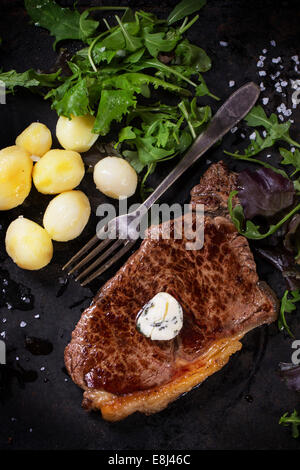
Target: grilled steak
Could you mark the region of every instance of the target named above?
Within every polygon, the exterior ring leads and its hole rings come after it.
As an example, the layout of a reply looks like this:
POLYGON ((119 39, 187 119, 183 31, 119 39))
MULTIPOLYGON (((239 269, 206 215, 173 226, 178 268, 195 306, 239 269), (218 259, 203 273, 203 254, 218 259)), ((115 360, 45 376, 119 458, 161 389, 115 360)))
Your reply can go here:
MULTIPOLYGON (((277 315, 276 298, 265 283, 259 282, 253 257, 246 239, 239 234, 230 220, 227 210, 227 201, 230 191, 236 188, 236 174, 229 172, 221 162, 211 166, 191 193, 191 204, 203 203, 205 207, 205 230, 204 245, 201 250, 187 251, 185 247, 187 239, 163 239, 165 224, 150 227, 148 237, 113 278, 102 287, 89 308, 85 310, 72 335, 72 339, 65 351, 65 364, 74 382, 85 390, 83 404, 86 409, 101 409, 104 419, 119 420, 136 411, 148 414, 161 410, 180 395, 195 386, 224 366, 232 354, 241 348, 240 340, 246 332, 260 325, 274 321, 277 315), (184 316, 183 328, 175 339, 167 341, 151 341, 136 330, 136 314, 155 294, 163 291, 168 292, 177 299, 183 308, 184 316), (158 240, 150 237, 154 234, 159 235, 158 240)), ((181 224, 183 219, 176 219, 172 224, 172 231, 176 231, 176 224, 181 224)))

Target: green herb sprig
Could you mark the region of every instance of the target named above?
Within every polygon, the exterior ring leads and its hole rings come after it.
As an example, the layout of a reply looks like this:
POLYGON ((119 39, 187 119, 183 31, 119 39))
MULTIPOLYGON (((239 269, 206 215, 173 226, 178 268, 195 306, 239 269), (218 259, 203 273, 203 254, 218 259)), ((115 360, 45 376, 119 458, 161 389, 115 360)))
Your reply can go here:
POLYGON ((290 329, 288 325, 285 317, 286 313, 290 313, 296 310, 295 302, 296 303, 300 301, 300 290, 296 290, 290 291, 286 290, 281 300, 280 313, 279 312, 278 326, 279 330, 286 330, 288 334, 292 337, 294 337, 294 336, 290 329))
POLYGON ((288 412, 286 413, 280 418, 279 423, 285 426, 291 426, 292 428, 292 435, 294 438, 298 438, 299 436, 300 417, 295 409, 290 415, 290 417, 288 412))

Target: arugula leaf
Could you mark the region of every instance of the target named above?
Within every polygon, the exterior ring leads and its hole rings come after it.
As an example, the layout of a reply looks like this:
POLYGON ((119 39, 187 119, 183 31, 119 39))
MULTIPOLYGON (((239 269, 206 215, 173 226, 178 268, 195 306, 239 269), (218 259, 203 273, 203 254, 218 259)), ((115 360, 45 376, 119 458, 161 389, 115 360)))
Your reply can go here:
POLYGON ((197 46, 192 44, 186 39, 182 40, 177 46, 175 50, 176 58, 176 62, 182 65, 187 66, 192 68, 192 73, 195 74, 198 72, 205 72, 211 69, 211 60, 203 49, 197 46))
POLYGON ((72 87, 64 94, 61 100, 54 101, 52 106, 56 111, 59 116, 65 116, 69 118, 72 116, 82 116, 87 114, 90 112, 89 105, 89 100, 87 87, 86 83, 86 79, 81 79, 72 87))
POLYGON ((136 134, 135 133, 132 129, 132 126, 127 126, 123 128, 122 128, 119 134, 119 143, 123 142, 125 140, 135 139, 136 138, 136 134))
POLYGON ((140 173, 143 169, 145 165, 140 161, 139 156, 137 151, 126 150, 124 151, 123 152, 123 156, 128 160, 131 165, 136 171, 138 173, 140 173))
POLYGON ((15 87, 21 87, 29 89, 33 91, 41 87, 51 87, 55 86, 58 82, 61 71, 60 70, 54 73, 50 74, 45 74, 39 73, 32 69, 30 69, 25 72, 19 73, 13 70, 6 72, 0 72, 0 80, 4 82, 6 86, 6 90, 9 92, 14 92, 15 87))
POLYGON ((250 156, 242 155, 241 155, 237 153, 233 153, 226 151, 224 151, 225 154, 234 157, 235 159, 247 161, 251 163, 259 164, 260 165, 266 168, 272 169, 273 172, 280 174, 285 177, 288 178, 288 177, 287 173, 283 170, 279 169, 268 163, 261 160, 255 159, 250 156))
POLYGON ((165 32, 161 32, 153 33, 147 32, 146 28, 143 36, 145 45, 148 51, 152 56, 156 58, 160 52, 169 52, 174 49, 177 43, 181 36, 170 37, 172 38, 165 37, 165 32))
POLYGON ((145 84, 149 84, 153 85, 155 89, 161 87, 167 90, 179 93, 185 94, 185 90, 178 86, 168 82, 164 81, 152 76, 140 73, 128 73, 124 74, 118 75, 108 78, 103 81, 103 88, 111 87, 129 90, 133 91, 137 93, 141 93, 145 84))
POLYGON ((116 15, 115 17, 117 20, 121 29, 125 42, 125 50, 127 50, 131 52, 134 52, 142 47, 142 42, 141 38, 135 36, 134 34, 137 34, 139 30, 139 24, 138 22, 134 23, 129 23, 130 25, 134 25, 135 27, 134 33, 130 34, 130 33, 125 27, 119 17, 116 15))
POLYGON ((101 135, 105 135, 109 132, 111 123, 113 121, 121 122, 122 116, 130 112, 131 109, 135 108, 136 104, 136 99, 135 99, 132 91, 126 90, 102 90, 96 120, 94 125, 93 132, 101 135))
POLYGON ((245 219, 244 213, 242 205, 238 204, 233 208, 232 198, 238 194, 238 191, 232 191, 229 196, 228 201, 228 207, 229 213, 233 222, 239 233, 249 239, 260 240, 266 238, 274 233, 293 215, 300 210, 300 203, 296 206, 275 225, 271 225, 268 231, 264 233, 260 233, 260 226, 255 224, 251 221, 245 219))
POLYGON ((278 326, 279 330, 286 330, 288 334, 292 337, 294 337, 288 325, 285 317, 285 313, 290 313, 296 310, 295 302, 296 303, 300 301, 300 290, 291 290, 293 291, 286 290, 281 300, 280 314, 279 315, 278 322, 278 326), (293 297, 288 297, 291 296, 293 297))
POLYGON ((279 150, 281 155, 283 158, 280 163, 283 165, 290 165, 294 166, 295 170, 292 174, 291 176, 295 175, 299 170, 300 172, 300 151, 296 148, 294 152, 292 152, 284 148, 280 148, 279 150))
POLYGON ((85 41, 94 34, 99 24, 98 22, 88 18, 88 11, 83 12, 81 16, 78 10, 60 7, 54 0, 39 0, 38 8, 36 0, 25 0, 25 6, 28 13, 36 26, 40 26, 49 30, 51 35, 55 37, 54 48, 60 40, 72 39, 85 41))
POLYGON ((173 24, 174 22, 178 21, 187 16, 199 10, 206 4, 206 0, 183 0, 178 4, 177 4, 168 17, 167 21, 169 25, 173 24))
POLYGON ((292 435, 295 439, 299 437, 299 429, 298 429, 300 425, 300 418, 296 410, 294 410, 294 412, 289 415, 287 411, 280 419, 278 423, 287 426, 291 425, 292 427, 292 435))

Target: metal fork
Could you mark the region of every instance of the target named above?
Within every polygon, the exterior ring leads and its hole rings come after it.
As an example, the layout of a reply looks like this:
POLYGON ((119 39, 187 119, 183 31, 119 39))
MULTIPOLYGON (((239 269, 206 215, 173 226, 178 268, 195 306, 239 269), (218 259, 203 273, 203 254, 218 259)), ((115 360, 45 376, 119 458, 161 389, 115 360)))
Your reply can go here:
POLYGON ((215 114, 207 128, 195 141, 186 154, 176 166, 136 211, 114 218, 77 253, 69 261, 63 268, 64 271, 74 265, 68 272, 69 275, 82 270, 76 277, 76 281, 81 281, 82 287, 102 274, 131 249, 136 241, 136 231, 131 229, 132 225, 137 225, 150 208, 181 175, 213 145, 219 140, 247 114, 254 105, 260 93, 259 87, 254 82, 249 82, 234 92, 215 114), (116 239, 109 238, 114 230, 116 235, 116 239), (86 255, 82 260, 83 255, 86 255))

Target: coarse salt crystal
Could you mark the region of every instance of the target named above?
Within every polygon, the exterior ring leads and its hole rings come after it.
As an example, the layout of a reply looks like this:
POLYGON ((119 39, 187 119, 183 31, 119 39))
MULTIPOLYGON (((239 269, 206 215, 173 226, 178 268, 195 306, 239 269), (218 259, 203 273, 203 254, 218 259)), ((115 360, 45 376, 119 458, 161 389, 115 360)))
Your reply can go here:
POLYGON ((258 68, 263 67, 264 64, 263 61, 259 60, 257 63, 257 67, 260 67, 258 68))
POLYGON ((279 87, 276 87, 276 91, 279 93, 283 92, 282 91, 282 90, 281 86, 277 86, 279 87))
POLYGON ((21 321, 20 326, 22 328, 26 327, 27 323, 25 321, 21 321))
POLYGON ((298 55, 295 55, 290 58, 297 64, 299 64, 299 59, 298 55))
POLYGON ((229 80, 229 87, 233 87, 235 85, 235 81, 231 80, 230 82, 229 80))
POLYGON ((249 137, 250 140, 255 140, 256 138, 256 134, 254 131, 249 137))
POLYGON ((260 86, 261 91, 264 91, 265 89, 264 83, 262 81, 259 86, 260 86))
POLYGON ((284 80, 285 81, 281 81, 280 85, 283 87, 286 87, 288 84, 288 82, 284 80))
POLYGON ((277 117, 282 121, 284 121, 284 119, 282 115, 281 114, 277 117))
POLYGON ((264 97, 262 100, 263 104, 266 105, 268 104, 269 100, 269 98, 268 97, 264 97))
POLYGON ((259 71, 259 75, 262 76, 266 76, 266 72, 264 71, 259 71))
POLYGON ((224 41, 221 41, 219 42, 220 46, 225 47, 229 46, 228 45, 228 42, 224 41))
POLYGON ((272 58, 272 63, 275 63, 276 64, 280 62, 281 61, 281 57, 276 57, 278 58, 272 58))
POLYGON ((275 40, 271 40, 270 43, 271 46, 276 47, 276 41, 275 40))
POLYGON ((233 127, 231 130, 231 133, 235 133, 236 132, 238 128, 237 127, 233 127))
POLYGON ((263 49, 262 52, 264 54, 268 53, 267 52, 267 49, 263 49))

